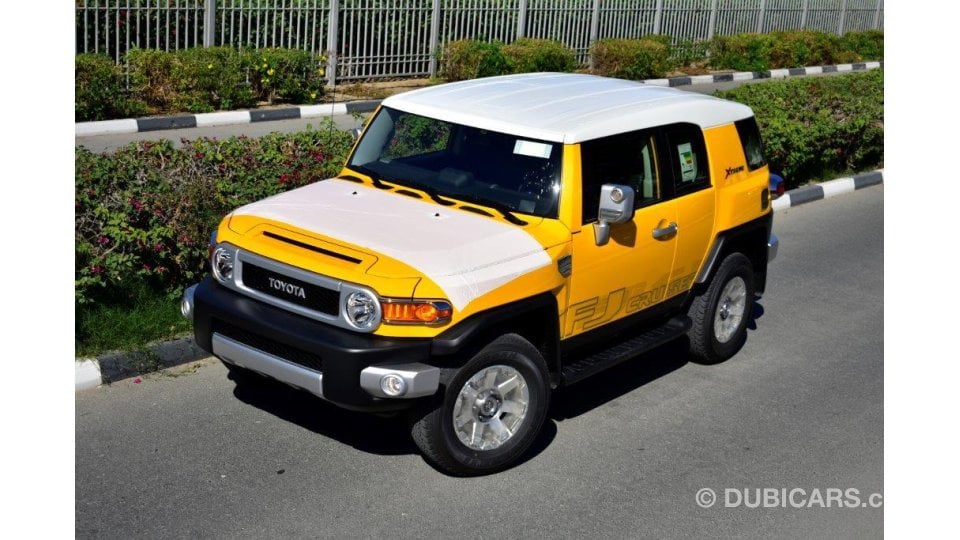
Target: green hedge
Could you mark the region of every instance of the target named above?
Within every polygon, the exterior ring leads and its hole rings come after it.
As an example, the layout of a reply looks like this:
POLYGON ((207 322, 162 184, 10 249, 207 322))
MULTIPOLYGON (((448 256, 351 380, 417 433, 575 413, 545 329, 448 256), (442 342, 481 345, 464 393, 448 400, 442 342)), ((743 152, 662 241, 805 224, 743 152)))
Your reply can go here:
POLYGON ((148 114, 188 112, 196 113, 254 107, 260 102, 277 102, 306 103, 315 102, 323 96, 326 58, 303 50, 283 49, 239 50, 227 47, 185 49, 169 52, 134 48, 126 54, 130 91, 126 92, 126 81, 121 67, 113 66, 106 56, 77 55, 75 117, 77 121, 98 120, 148 114))
POLYGON ((506 45, 503 49, 511 73, 548 72, 572 72, 577 66, 576 58, 573 50, 557 41, 537 39, 521 38, 512 44, 506 45))
POLYGON ((292 134, 274 133, 261 138, 200 139, 185 142, 183 148, 175 148, 170 141, 133 143, 112 154, 95 154, 81 147, 75 150, 75 296, 77 304, 125 302, 125 291, 144 285, 175 298, 186 284, 198 279, 205 271, 206 248, 211 231, 225 214, 241 205, 339 173, 352 139, 349 134, 325 122, 320 128, 292 134))
POLYGON ((593 71, 597 74, 612 77, 635 80, 640 80, 654 78, 661 78, 677 67, 672 57, 672 51, 668 38, 657 36, 638 40, 620 39, 607 39, 599 40, 592 45, 590 52, 593 62, 593 71))
POLYGON ((720 97, 744 103, 753 109, 762 132, 767 160, 773 168, 783 172, 790 190, 812 179, 820 179, 852 171, 859 171, 880 166, 883 161, 884 114, 883 69, 834 77, 793 79, 739 87, 733 90, 716 93, 720 97))
POLYGON ((709 44, 711 66, 716 69, 732 69, 740 71, 764 71, 772 69, 856 62, 867 60, 881 60, 883 56, 883 31, 851 32, 842 37, 829 33, 804 30, 790 30, 762 34, 745 33, 728 36, 717 36, 709 44))
POLYGON ((576 59, 573 51, 558 41, 522 38, 509 45, 504 45, 499 42, 489 42, 477 40, 460 40, 447 43, 442 53, 440 75, 449 81, 455 81, 514 73, 541 72, 572 72, 576 67, 576 59))
POLYGON ((75 57, 75 117, 76 121, 89 120, 102 120, 143 114, 147 109, 142 101, 132 99, 126 89, 124 74, 111 58, 105 55, 81 54, 75 57))

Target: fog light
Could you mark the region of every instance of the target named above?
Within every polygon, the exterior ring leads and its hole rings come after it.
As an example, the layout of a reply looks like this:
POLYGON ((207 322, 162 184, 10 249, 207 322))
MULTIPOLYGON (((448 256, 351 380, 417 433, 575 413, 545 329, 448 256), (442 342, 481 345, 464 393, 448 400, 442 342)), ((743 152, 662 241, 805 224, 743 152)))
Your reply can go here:
POLYGON ((382 377, 380 383, 381 390, 387 395, 393 397, 399 397, 406 393, 407 389, 406 381, 398 375, 394 374, 387 374, 382 377))
POLYGON ((194 292, 196 288, 196 285, 192 285, 185 290, 180 306, 182 316, 189 320, 193 320, 194 306, 194 292))

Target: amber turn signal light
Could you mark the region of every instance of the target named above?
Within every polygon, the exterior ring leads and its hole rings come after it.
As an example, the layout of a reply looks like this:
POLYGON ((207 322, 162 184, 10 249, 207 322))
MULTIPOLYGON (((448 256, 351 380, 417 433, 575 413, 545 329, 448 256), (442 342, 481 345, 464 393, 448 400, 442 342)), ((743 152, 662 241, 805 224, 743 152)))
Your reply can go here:
POLYGON ((383 313, 383 322, 391 324, 436 324, 448 322, 452 315, 452 307, 448 302, 435 300, 415 301, 393 299, 383 299, 382 309, 383 313))

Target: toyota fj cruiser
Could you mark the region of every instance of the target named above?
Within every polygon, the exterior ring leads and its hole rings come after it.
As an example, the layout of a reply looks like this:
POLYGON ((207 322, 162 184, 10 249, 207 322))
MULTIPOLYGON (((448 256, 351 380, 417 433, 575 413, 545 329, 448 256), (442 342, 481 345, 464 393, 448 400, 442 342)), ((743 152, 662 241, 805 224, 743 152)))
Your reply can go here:
POLYGON ((383 413, 405 410, 414 440, 431 463, 452 474, 482 474, 509 467, 530 447, 545 421, 551 393, 686 333, 692 358, 709 364, 725 360, 742 348, 755 300, 765 289, 767 264, 776 254, 768 178, 757 125, 749 107, 703 95, 590 75, 540 73, 480 79, 426 88, 387 98, 365 126, 340 175, 241 207, 224 218, 211 238, 211 277, 185 291, 182 310, 194 323, 196 342, 241 377, 254 371, 302 389, 345 408, 383 413))

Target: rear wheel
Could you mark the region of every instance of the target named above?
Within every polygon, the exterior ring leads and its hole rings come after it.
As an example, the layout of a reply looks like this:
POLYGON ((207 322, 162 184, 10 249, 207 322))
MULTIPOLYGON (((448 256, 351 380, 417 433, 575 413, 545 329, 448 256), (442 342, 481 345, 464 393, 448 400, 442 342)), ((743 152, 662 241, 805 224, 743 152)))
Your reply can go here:
POLYGON ((742 254, 735 253, 728 256, 718 269, 706 291, 695 298, 689 310, 692 326, 689 334, 692 356, 695 361, 708 364, 719 363, 731 357, 741 349, 746 340, 747 325, 753 310, 755 291, 754 274, 750 260, 742 254))
POLYGON ((507 334, 496 339, 478 353, 456 372, 439 401, 419 411, 414 418, 411 434, 415 442, 427 459, 446 472, 457 475, 473 475, 491 473, 509 467, 527 450, 540 431, 546 417, 550 392, 545 364, 538 350, 525 339, 515 334, 507 334))

